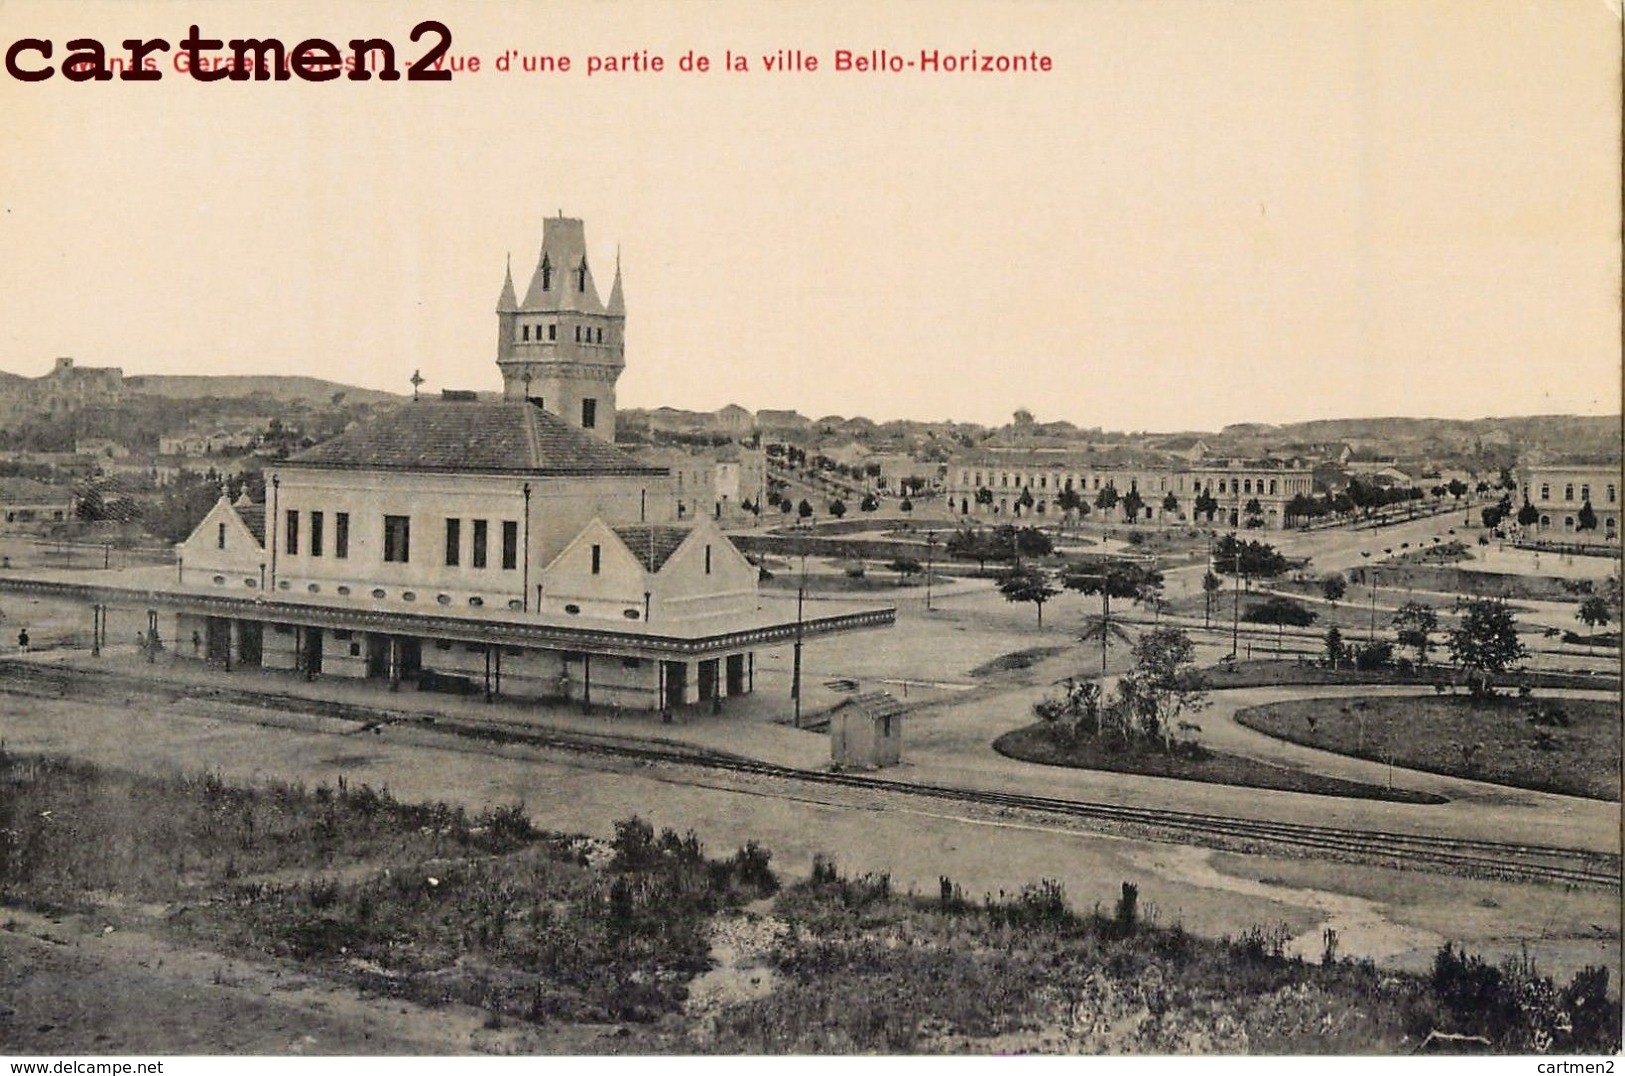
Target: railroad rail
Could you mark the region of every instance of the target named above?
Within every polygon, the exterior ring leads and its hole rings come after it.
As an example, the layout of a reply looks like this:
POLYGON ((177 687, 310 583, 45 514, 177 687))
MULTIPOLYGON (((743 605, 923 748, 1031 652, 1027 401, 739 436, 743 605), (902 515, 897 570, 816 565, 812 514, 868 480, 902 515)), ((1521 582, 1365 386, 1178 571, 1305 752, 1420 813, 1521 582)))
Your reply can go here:
POLYGON ((1274 852, 1500 880, 1621 889, 1621 855, 1584 849, 1347 828, 1061 798, 1032 794, 903 781, 872 775, 796 768, 684 745, 528 726, 442 713, 427 714, 289 694, 168 682, 102 670, 91 671, 0 661, 0 691, 62 699, 94 693, 98 687, 354 721, 363 726, 422 725, 441 733, 642 764, 694 768, 774 781, 791 786, 817 786, 924 799, 1075 823, 1096 830, 1240 851, 1274 852))

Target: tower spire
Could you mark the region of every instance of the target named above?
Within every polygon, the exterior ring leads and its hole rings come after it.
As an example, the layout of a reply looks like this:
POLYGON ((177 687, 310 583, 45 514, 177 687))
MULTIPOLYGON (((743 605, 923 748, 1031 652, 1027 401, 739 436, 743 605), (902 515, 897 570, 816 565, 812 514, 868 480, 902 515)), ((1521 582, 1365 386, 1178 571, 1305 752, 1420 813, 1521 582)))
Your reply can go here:
POLYGON ((507 259, 507 265, 503 287, 498 300, 497 313, 508 313, 517 311, 518 304, 511 271, 511 251, 507 259))
POLYGON ((606 307, 606 313, 614 316, 625 317, 625 308, 622 283, 620 251, 619 245, 617 244, 614 280, 606 307))

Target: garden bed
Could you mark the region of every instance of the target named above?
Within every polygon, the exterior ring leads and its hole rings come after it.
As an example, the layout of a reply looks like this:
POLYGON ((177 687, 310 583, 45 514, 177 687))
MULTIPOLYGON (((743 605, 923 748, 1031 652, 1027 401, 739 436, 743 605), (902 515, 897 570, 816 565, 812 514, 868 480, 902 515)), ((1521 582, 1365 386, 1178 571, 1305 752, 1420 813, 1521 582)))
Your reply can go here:
POLYGON ((1312 699, 1270 704, 1240 711, 1235 718, 1243 726, 1297 744, 1378 761, 1389 761, 1405 768, 1547 792, 1613 801, 1620 800, 1620 702, 1611 700, 1492 699, 1479 701, 1466 696, 1395 696, 1364 699, 1312 699), (1549 716, 1560 707, 1566 726, 1549 716))
MULTIPOLYGON (((1395 668, 1360 670, 1347 663, 1336 669, 1312 662, 1254 660, 1215 664, 1207 670, 1207 686, 1214 690, 1241 688, 1300 685, 1333 686, 1455 684, 1460 678, 1460 671, 1443 665, 1405 671, 1395 668)), ((1508 691, 1514 680, 1536 689, 1618 690, 1619 678, 1615 670, 1604 674, 1569 673, 1554 671, 1525 671, 1500 678, 1497 685, 1508 691)), ((1364 644, 1364 639, 1344 639, 1348 643, 1364 644)))
POLYGON ((1202 750, 1199 757, 1183 754, 1169 754, 1153 748, 1125 748, 1115 743, 1106 748, 1097 737, 1083 737, 1074 742, 1061 742, 1047 726, 1036 724, 1001 735, 992 746, 1005 757, 1038 764, 1132 774, 1270 790, 1406 803, 1435 805, 1449 802, 1441 796, 1325 776, 1275 765, 1235 755, 1202 750))

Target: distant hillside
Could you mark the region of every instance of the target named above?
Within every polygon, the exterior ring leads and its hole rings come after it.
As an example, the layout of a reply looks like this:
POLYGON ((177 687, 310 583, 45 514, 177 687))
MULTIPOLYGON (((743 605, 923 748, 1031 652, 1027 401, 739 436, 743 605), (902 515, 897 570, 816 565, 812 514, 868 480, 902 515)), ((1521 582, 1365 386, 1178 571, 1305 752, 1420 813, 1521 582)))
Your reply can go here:
POLYGON ((1240 424, 1226 427, 1219 436, 1240 439, 1260 439, 1281 443, 1323 443, 1382 444, 1397 452, 1415 448, 1468 450, 1476 446, 1507 446, 1524 451, 1539 449, 1564 453, 1604 454, 1619 457, 1622 435, 1621 416, 1542 415, 1538 416, 1494 417, 1470 420, 1400 417, 1314 420, 1275 426, 1240 424))
POLYGON ((343 402, 381 404, 402 402, 404 398, 400 395, 301 376, 220 375, 138 375, 125 377, 123 382, 126 393, 175 399, 234 398, 264 395, 281 402, 323 405, 331 403, 336 395, 342 394, 343 402))

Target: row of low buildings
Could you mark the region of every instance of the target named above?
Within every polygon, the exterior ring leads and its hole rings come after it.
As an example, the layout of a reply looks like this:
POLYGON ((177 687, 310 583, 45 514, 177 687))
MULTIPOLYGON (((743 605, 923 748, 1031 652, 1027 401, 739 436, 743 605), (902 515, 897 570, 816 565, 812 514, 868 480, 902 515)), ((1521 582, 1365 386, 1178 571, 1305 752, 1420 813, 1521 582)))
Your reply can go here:
POLYGON ((1189 459, 1175 456, 1136 458, 1110 453, 1009 453, 985 453, 955 460, 948 465, 945 492, 952 513, 963 517, 980 515, 1058 517, 1064 514, 1069 490, 1090 506, 1095 517, 1133 522, 1194 522, 1197 497, 1205 492, 1219 505, 1214 520, 1228 526, 1242 526, 1252 514, 1264 527, 1281 528, 1287 525, 1286 505, 1295 497, 1314 493, 1313 469, 1298 460, 1189 459), (1095 506, 1107 488, 1116 492, 1116 505, 1102 514, 1095 506), (1136 518, 1130 521, 1124 501, 1132 490, 1140 502, 1136 518))

